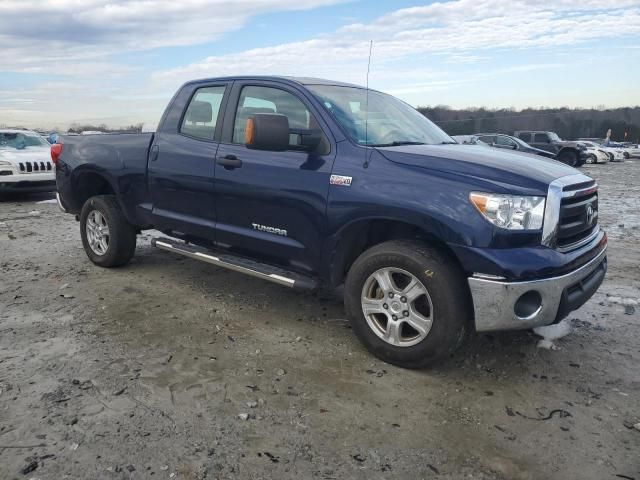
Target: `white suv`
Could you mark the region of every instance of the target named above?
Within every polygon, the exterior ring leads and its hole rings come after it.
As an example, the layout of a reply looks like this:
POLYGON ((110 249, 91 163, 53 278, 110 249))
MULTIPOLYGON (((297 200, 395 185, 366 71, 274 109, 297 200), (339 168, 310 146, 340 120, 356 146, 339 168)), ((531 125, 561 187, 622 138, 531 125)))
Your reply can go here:
POLYGON ((35 192, 56 191, 54 166, 50 156, 50 145, 45 138, 33 131, 14 129, 0 129, 0 193, 19 192, 35 192))

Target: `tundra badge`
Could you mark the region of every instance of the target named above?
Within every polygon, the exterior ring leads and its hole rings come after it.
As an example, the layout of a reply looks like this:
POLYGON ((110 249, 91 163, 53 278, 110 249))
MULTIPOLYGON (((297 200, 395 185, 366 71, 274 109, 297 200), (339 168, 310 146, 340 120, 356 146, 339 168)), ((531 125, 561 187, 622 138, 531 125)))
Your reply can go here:
POLYGON ((352 181, 352 177, 350 176, 335 175, 331 175, 330 180, 330 185, 349 186, 350 188, 352 181))
POLYGON ((269 226, 261 225, 256 223, 252 223, 253 228, 256 230, 275 234, 283 236, 288 236, 287 230, 283 229, 281 229, 269 226))

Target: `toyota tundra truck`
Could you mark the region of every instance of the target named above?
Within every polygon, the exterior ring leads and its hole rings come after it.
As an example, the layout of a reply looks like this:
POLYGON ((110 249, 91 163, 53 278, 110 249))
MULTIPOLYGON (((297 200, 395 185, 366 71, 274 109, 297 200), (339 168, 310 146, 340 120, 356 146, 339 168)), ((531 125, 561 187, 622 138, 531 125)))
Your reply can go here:
POLYGON ((299 290, 333 289, 344 292, 345 309, 356 335, 373 355, 405 368, 421 368, 451 354, 469 331, 524 329, 556 323, 590 299, 605 277, 607 236, 598 223, 598 188, 595 180, 560 162, 536 156, 458 143, 413 108, 390 95, 353 85, 317 79, 280 77, 233 77, 192 81, 182 86, 169 103, 155 133, 64 136, 52 148, 60 207, 79 219, 81 240, 89 260, 101 267, 124 266, 134 255, 137 234, 151 228, 162 233, 152 241, 153 247, 299 290))

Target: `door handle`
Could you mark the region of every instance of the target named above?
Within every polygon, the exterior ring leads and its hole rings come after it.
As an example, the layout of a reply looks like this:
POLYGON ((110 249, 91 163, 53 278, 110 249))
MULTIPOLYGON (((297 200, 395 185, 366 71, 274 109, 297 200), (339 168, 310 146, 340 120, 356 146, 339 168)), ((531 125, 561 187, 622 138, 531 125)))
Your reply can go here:
POLYGON ((228 170, 242 167, 242 161, 234 155, 229 154, 222 158, 217 158, 217 163, 221 165, 228 170))

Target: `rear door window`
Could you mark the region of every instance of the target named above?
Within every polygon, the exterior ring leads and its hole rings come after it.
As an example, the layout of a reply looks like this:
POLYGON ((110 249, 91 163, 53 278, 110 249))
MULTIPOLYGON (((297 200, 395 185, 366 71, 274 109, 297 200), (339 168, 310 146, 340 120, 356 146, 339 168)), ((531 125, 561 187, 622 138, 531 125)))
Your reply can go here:
POLYGON ((533 142, 536 143, 549 143, 549 140, 547 134, 543 133, 536 133, 535 135, 534 133, 534 138, 533 142))
POLYGON ((519 133, 518 136, 520 139, 527 143, 530 143, 531 141, 531 134, 529 133, 519 133))
POLYGON ((198 89, 193 96, 186 110, 180 129, 180 133, 196 138, 206 140, 213 140, 216 128, 218 116, 226 86, 215 86, 213 87, 206 87, 198 89))

